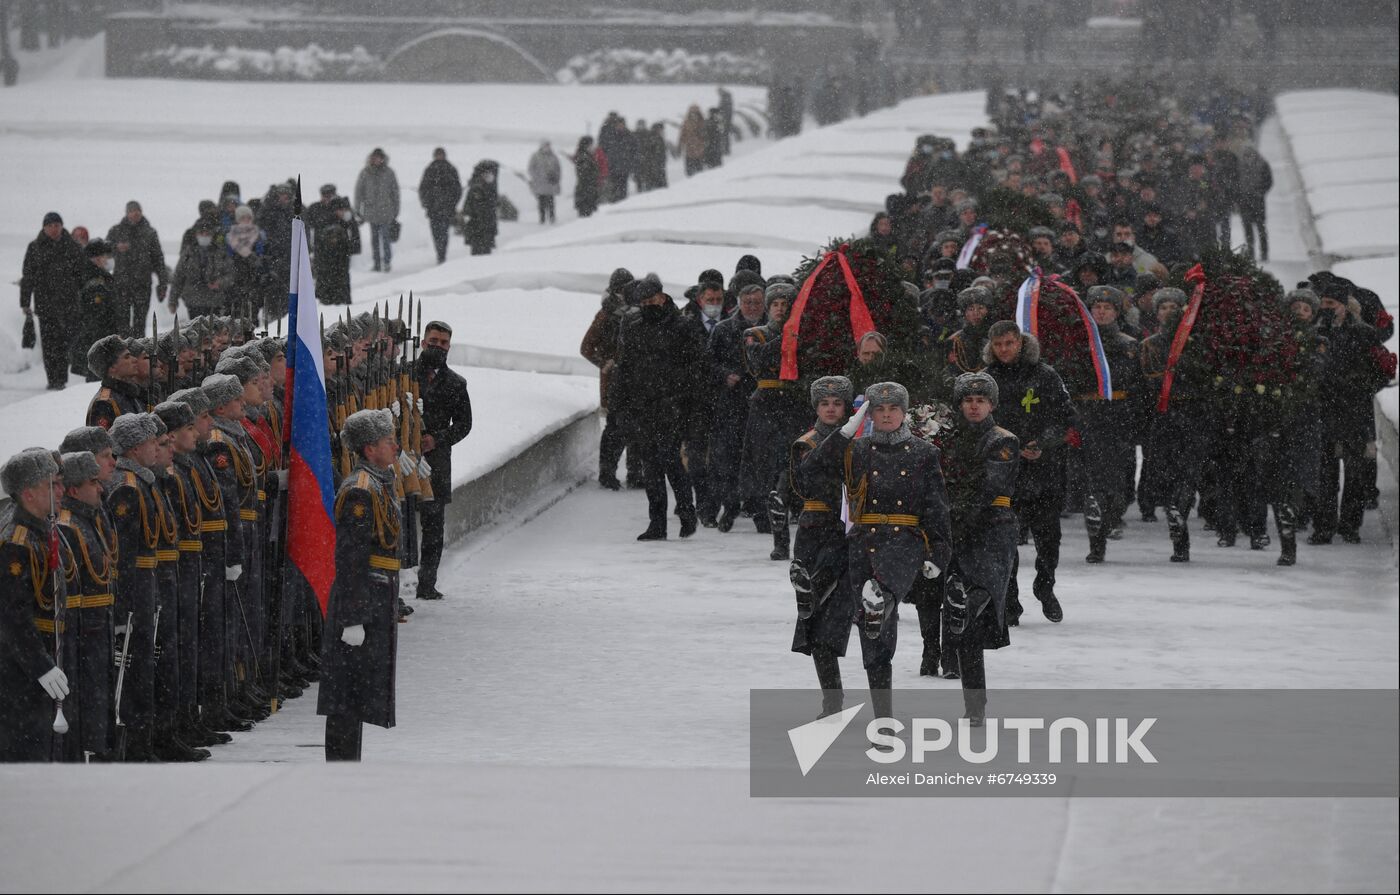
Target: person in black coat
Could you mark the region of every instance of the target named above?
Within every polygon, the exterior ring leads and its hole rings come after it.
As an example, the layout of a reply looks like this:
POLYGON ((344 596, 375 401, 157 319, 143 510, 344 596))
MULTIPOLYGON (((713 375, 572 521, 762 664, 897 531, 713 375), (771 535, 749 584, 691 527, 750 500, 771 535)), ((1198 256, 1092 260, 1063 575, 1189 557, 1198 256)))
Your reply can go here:
POLYGON ((650 524, 637 540, 663 540, 667 538, 667 479, 671 484, 681 522, 680 537, 688 537, 696 531, 697 519, 689 476, 680 458, 680 443, 685 410, 695 391, 696 379, 702 368, 702 348, 654 273, 632 284, 631 301, 640 307, 639 315, 624 322, 621 332, 617 364, 611 385, 616 397, 615 405, 628 418, 634 446, 643 461, 650 524))
POLYGON ((27 319, 37 314, 44 366, 50 390, 61 390, 66 386, 71 362, 69 344, 72 330, 77 324, 80 291, 90 265, 81 248, 64 227, 62 217, 54 211, 45 215, 41 232, 26 248, 20 283, 20 306, 27 319))
POLYGON ((722 279, 711 279, 695 286, 696 296, 682 313, 699 349, 699 367, 696 371, 694 390, 685 412, 682 441, 699 517, 705 527, 717 527, 718 502, 711 488, 710 459, 710 441, 715 425, 716 407, 724 377, 706 349, 710 339, 721 323, 724 295, 722 279), (693 307, 694 314, 685 313, 693 307))
POLYGON ((420 201, 428 217, 439 264, 445 262, 450 230, 458 201, 462 198, 462 186, 458 169, 447 160, 445 149, 439 147, 433 151, 433 160, 424 171, 418 188, 420 201))
POLYGON ((444 543, 444 517, 446 506, 452 499, 452 448, 470 433, 473 423, 472 408, 466 380, 447 365, 452 333, 450 326, 440 321, 431 321, 424 328, 422 347, 414 377, 423 402, 423 454, 432 471, 430 481, 434 499, 419 504, 422 538, 417 593, 419 599, 441 599, 443 595, 436 588, 437 574, 444 543))
POLYGON ((598 209, 600 188, 598 164, 594 154, 593 137, 585 136, 579 139, 575 152, 571 158, 574 164, 576 181, 575 185, 574 200, 575 207, 580 217, 589 217, 598 209))
POLYGON ((126 332, 124 304, 111 272, 112 262, 112 247, 104 240, 94 238, 83 250, 89 261, 79 300, 79 313, 69 347, 73 357, 73 373, 86 376, 88 381, 97 381, 101 376, 88 369, 86 361, 89 349, 106 335, 126 332))
POLYGON ((392 414, 387 410, 364 410, 348 416, 341 436, 357 463, 338 490, 334 510, 336 527, 335 580, 330 593, 325 622, 317 713, 326 716, 325 751, 327 761, 360 761, 363 722, 390 729, 395 725, 395 673, 396 669, 401 517, 395 496, 393 467, 399 451, 392 414))
POLYGON ((497 185, 498 163, 488 160, 476 164, 468 184, 463 210, 466 219, 465 239, 473 255, 489 254, 495 246, 497 231, 497 185))
POLYGON ((707 352, 719 381, 710 446, 711 494, 721 513, 716 525, 723 531, 728 531, 740 514, 741 495, 739 487, 745 431, 749 409, 748 397, 756 388, 757 381, 749 371, 745 358, 744 333, 751 328, 763 324, 765 317, 764 287, 759 283, 749 283, 739 289, 736 309, 716 326, 709 339, 707 352))
POLYGON ((350 304, 352 300, 350 266, 352 256, 360 253, 362 248, 359 226, 354 220, 349 198, 337 197, 330 202, 331 217, 320 225, 315 232, 316 251, 312 259, 312 265, 318 300, 324 304, 350 304))
POLYGON ((125 217, 109 229, 106 241, 114 251, 117 294, 120 304, 113 309, 120 319, 120 328, 103 331, 142 336, 148 322, 151 299, 152 276, 156 279, 160 301, 167 300, 169 273, 157 232, 144 216, 140 203, 133 200, 127 203, 125 217))
POLYGON ((69 675, 55 662, 55 577, 49 568, 47 547, 50 528, 46 519, 56 498, 53 492, 59 467, 50 451, 31 448, 10 458, 0 469, 0 486, 13 502, 13 511, 0 526, 0 762, 43 762, 53 758, 55 702, 70 695, 69 675))
MULTIPOLYGON (((992 325, 984 352, 987 370, 998 386, 1001 410, 998 422, 1019 438, 1021 459, 1016 490, 1016 510, 1021 523, 1028 528, 1036 548, 1036 574, 1033 591, 1047 620, 1060 622, 1064 614, 1054 591, 1061 539, 1060 515, 1065 502, 1065 441, 1068 430, 1075 424, 1075 415, 1068 393, 1058 373, 1040 360, 1040 345, 1034 335, 1023 333, 1013 321, 1001 321, 992 325)), ((1008 592, 1008 623, 1014 625, 1021 611, 1014 571, 1008 592)))

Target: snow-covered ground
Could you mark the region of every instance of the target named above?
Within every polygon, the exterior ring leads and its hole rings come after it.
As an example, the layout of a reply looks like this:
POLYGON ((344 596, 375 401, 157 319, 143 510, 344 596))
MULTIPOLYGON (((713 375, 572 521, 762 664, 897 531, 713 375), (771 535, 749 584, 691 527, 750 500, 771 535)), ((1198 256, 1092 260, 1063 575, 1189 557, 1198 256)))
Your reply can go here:
MULTIPOLYGON (((1378 293, 1391 316, 1400 316, 1400 189, 1400 148, 1395 137, 1400 123, 1400 106, 1395 95, 1352 90, 1320 90, 1286 93, 1277 98, 1278 121, 1287 136, 1305 194, 1306 207, 1315 222, 1319 253, 1334 261, 1332 271, 1378 293)), ((1382 390, 1376 402, 1393 427, 1400 418, 1396 387, 1382 390)), ((1400 333, 1386 344, 1392 352, 1400 345, 1400 333)))
MULTIPOLYGON (((1400 823, 1395 800, 1141 799, 751 799, 748 788, 749 689, 812 687, 811 661, 789 651, 794 607, 785 565, 766 559, 771 542, 743 521, 728 535, 704 528, 689 541, 635 542, 647 519, 642 495, 583 486, 531 521, 484 530, 449 550, 439 582, 448 599, 424 604, 400 631, 397 729, 367 728, 364 766, 324 767, 313 690, 199 767, 0 767, 0 888, 134 890, 737 890, 1394 891, 1400 823), (84 860, 64 860, 54 843, 83 843, 84 860)), ((1066 520, 1059 589, 1067 620, 1052 626, 1031 607, 1009 649, 987 655, 992 688, 1396 688, 1400 683, 1400 590, 1385 533, 1372 514, 1359 546, 1301 547, 1298 567, 1280 571, 1271 552, 1217 548, 1200 532, 1190 566, 1169 566, 1165 524, 1132 523, 1103 566, 1085 566, 1086 536, 1076 520, 1066 520)), ((365 301, 415 290, 430 315, 452 320, 459 345, 572 357, 611 267, 656 270, 677 295, 706 266, 728 270, 751 247, 770 271, 787 269, 831 236, 864 228, 896 181, 912 136, 930 130, 961 138, 982 119, 980 94, 928 98, 738 158, 717 172, 549 230, 522 223, 495 255, 428 267, 426 228, 404 229, 405 265, 358 290, 365 301)), ((530 429, 492 435, 488 417, 519 413, 518 387, 552 402, 556 423, 592 403, 596 379, 469 369, 478 426, 456 457, 503 451, 530 429)), ((1299 215, 1286 186, 1270 198, 1276 274, 1294 278, 1308 268, 1299 215)), ((305 163, 306 152, 342 153, 347 179, 374 138, 355 133, 339 151, 332 136, 313 146, 258 142, 244 154, 281 153, 269 179, 305 163)), ((453 88, 392 87, 396 118, 412 130, 442 116, 430 99, 453 88)), ((905 612, 894 687, 956 689, 957 683, 918 677, 918 630, 905 612)), ((177 123, 212 190, 229 169, 196 125, 177 123)), ((115 84, 161 90, 198 123, 201 105, 182 92, 215 97, 240 85, 115 84)), ((70 110, 50 138, 60 159, 75 155, 83 116, 70 110)), ((28 426, 48 412, 70 421, 72 408, 31 406, 0 418, 0 431, 28 426)), ((0 174, 5 189, 43 168, 34 148, 0 174)), ((520 99, 512 88, 475 88, 482 104, 498 109, 520 99)), ((864 684, 855 643, 842 668, 851 687, 864 684)), ((127 192, 115 175, 101 206, 118 212, 127 192)), ((363 107, 333 110, 366 123, 380 113, 363 107)), ((1021 590, 1030 592, 1031 550, 1023 547, 1021 590)), ((0 129, 0 147, 31 139, 0 129)), ((279 103, 265 103, 268 115, 293 119, 279 103)), ((1297 182, 1272 154, 1281 183, 1297 182)))

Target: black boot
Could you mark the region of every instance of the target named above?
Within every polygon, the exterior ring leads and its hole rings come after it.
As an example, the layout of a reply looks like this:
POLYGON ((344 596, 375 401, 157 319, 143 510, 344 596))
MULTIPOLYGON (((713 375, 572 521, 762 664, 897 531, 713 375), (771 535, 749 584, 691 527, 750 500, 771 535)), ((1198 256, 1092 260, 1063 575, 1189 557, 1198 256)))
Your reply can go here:
POLYGON ((1170 535, 1173 547, 1172 562, 1182 563, 1189 562, 1189 531, 1184 516, 1176 506, 1171 506, 1166 509, 1170 535))
POLYGON ((1084 519, 1091 549, 1086 557, 1086 562, 1092 564, 1103 563, 1106 550, 1106 526, 1097 496, 1090 495, 1086 501, 1084 519))
MULTIPOLYGON (((884 664, 867 669, 868 686, 871 692, 872 707, 876 718, 893 718, 892 697, 892 669, 890 664, 884 664)), ((887 745, 879 745, 872 743, 872 747, 878 751, 887 753, 893 751, 893 746, 887 745)))
POLYGON ((688 538, 695 534, 698 526, 698 519, 696 514, 693 510, 688 512, 684 512, 680 514, 680 530, 679 534, 681 538, 688 538))
POLYGON ((770 554, 770 559, 774 561, 786 560, 790 558, 790 538, 787 509, 778 493, 774 491, 769 494, 769 504, 768 508, 773 539, 773 548, 770 554))
POLYGON ((739 507, 732 505, 724 507, 717 522, 717 527, 720 532, 726 533, 732 530, 733 526, 739 515, 739 507))
POLYGON ((1275 515, 1280 538, 1281 552, 1276 564, 1282 566, 1292 566, 1296 564, 1296 527, 1297 513, 1295 508, 1288 504, 1275 505, 1275 515))
POLYGON ((636 540, 641 541, 654 541, 667 539, 667 533, 666 524, 664 520, 659 524, 653 523, 641 534, 637 536, 636 540))
POLYGON ((821 713, 818 717, 824 717, 841 712, 843 707, 844 697, 842 680, 837 656, 827 647, 817 646, 813 648, 812 655, 819 685, 823 692, 821 713))

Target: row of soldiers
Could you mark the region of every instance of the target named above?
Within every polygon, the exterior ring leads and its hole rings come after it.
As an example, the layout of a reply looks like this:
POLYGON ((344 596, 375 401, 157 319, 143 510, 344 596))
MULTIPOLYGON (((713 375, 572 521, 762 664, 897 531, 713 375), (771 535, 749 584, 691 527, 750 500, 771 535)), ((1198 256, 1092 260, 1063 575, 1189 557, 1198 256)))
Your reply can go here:
MULTIPOLYGON (((384 711, 351 711, 372 687, 345 657, 341 627, 327 628, 310 582, 286 568, 285 345, 279 338, 253 338, 238 320, 207 318, 150 340, 106 336, 89 351, 89 365, 104 380, 88 409, 88 424, 67 434, 57 452, 34 447, 4 465, 4 490, 13 499, 0 532, 5 562, 6 642, 17 645, 0 673, 0 757, 7 760, 190 761, 209 757, 208 746, 226 743, 320 678, 322 706, 341 719, 334 758, 357 756, 346 717, 384 722, 384 711), (60 698, 66 736, 56 738, 48 698, 60 698), (327 657, 338 681, 327 685, 327 657)), ((388 322, 377 313, 335 323, 325 334, 330 416, 336 460, 337 582, 329 594, 332 620, 341 595, 376 586, 395 625, 409 614, 397 592, 397 570, 411 560, 406 491, 420 500, 429 469, 417 454, 397 449, 421 430, 421 412, 403 377, 411 347, 403 321, 388 322), (368 442, 373 442, 386 463, 366 461, 368 442)), ((393 657, 376 625, 368 638, 378 666, 393 657)), ((372 704, 383 708, 384 675, 368 675, 380 684, 372 704)))

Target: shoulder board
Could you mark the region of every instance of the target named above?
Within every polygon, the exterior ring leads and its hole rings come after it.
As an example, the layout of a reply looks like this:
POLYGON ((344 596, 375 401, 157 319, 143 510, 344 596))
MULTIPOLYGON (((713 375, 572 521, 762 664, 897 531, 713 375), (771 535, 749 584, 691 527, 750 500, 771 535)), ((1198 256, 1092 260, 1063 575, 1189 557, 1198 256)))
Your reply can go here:
POLYGON ((209 441, 215 443, 222 443, 226 440, 223 432, 217 428, 215 428, 210 432, 209 441))
POLYGON ((57 521, 61 524, 72 527, 72 512, 68 509, 62 509, 57 516, 57 521))
POLYGON ((29 538, 29 532, 26 526, 20 524, 16 524, 9 540, 9 543, 13 543, 19 545, 25 545, 29 538))
POLYGON ((136 473, 126 469, 123 473, 123 480, 125 484, 134 487, 139 487, 138 482, 138 477, 136 473))
POLYGON ((798 442, 811 447, 817 447, 817 441, 815 429, 808 431, 797 440, 798 442))
POLYGON ((112 391, 110 387, 102 387, 95 397, 99 400, 109 400, 112 395, 112 391))
POLYGON ((368 490, 372 487, 370 474, 364 470, 360 470, 356 477, 354 487, 368 490))

